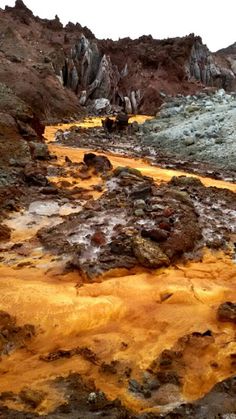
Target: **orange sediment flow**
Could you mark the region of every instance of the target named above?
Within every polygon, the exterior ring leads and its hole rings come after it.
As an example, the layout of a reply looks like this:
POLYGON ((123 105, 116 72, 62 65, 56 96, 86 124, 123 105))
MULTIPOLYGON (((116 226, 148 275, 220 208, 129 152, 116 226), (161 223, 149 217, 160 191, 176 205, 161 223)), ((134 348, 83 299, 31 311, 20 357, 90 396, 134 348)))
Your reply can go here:
MULTIPOLYGON (((19 324, 32 323, 36 326, 38 334, 26 349, 13 353, 10 357, 3 357, 1 364, 2 377, 0 381, 0 391, 19 391, 30 383, 36 388, 49 391, 47 380, 52 380, 59 375, 66 375, 71 371, 80 373, 87 378, 94 379, 97 386, 111 398, 120 397, 126 405, 138 410, 144 410, 155 406, 155 400, 146 401, 134 398, 127 390, 127 381, 119 384, 116 375, 107 377, 98 371, 99 367, 92 364, 78 356, 49 363, 42 362, 38 357, 59 349, 70 349, 78 346, 91 348, 101 360, 108 363, 117 359, 123 368, 128 367, 132 368, 132 377, 138 379, 142 378, 142 373, 164 349, 171 349, 182 336, 195 332, 204 332, 209 329, 214 333, 215 342, 198 354, 198 348, 194 347, 189 352, 189 361, 184 370, 183 397, 188 400, 197 399, 209 391, 214 384, 234 373, 229 362, 229 354, 236 351, 235 332, 234 327, 227 324, 220 324, 216 319, 216 309, 221 302, 234 299, 236 290, 236 266, 223 254, 206 253, 201 263, 191 262, 184 266, 178 266, 151 272, 145 272, 108 279, 101 283, 87 284, 77 290, 75 286, 76 277, 67 280, 59 275, 55 276, 36 268, 22 268, 21 270, 0 266, 0 271, 1 308, 16 316, 19 324), (221 366, 215 371, 210 365, 214 361, 221 366), (168 299, 163 301, 162 295, 171 295, 168 299)), ((40 409, 49 410, 61 401, 62 395, 56 394, 40 409)))
MULTIPOLYGON (((17 264, 8 265, 6 261, 0 261, 0 287, 1 299, 0 308, 15 316, 19 325, 29 323, 35 325, 37 333, 35 338, 24 348, 2 358, 0 369, 0 391, 11 391, 18 393, 25 386, 48 393, 46 399, 38 409, 39 413, 49 412, 65 401, 62 393, 51 384, 56 377, 68 375, 72 372, 80 373, 86 379, 92 379, 97 387, 106 393, 110 400, 118 397, 130 408, 139 411, 160 410, 154 393, 153 397, 147 400, 134 396, 128 389, 128 379, 123 375, 119 376, 119 367, 123 372, 126 367, 132 369, 131 377, 141 381, 144 372, 163 350, 173 348, 181 337, 196 332, 203 333, 210 329, 215 337, 209 346, 203 347, 190 346, 185 355, 185 365, 180 372, 183 378, 183 399, 191 401, 202 397, 218 382, 236 373, 230 363, 230 353, 236 353, 235 326, 218 322, 216 314, 219 304, 226 301, 235 301, 236 289, 236 266, 228 256, 221 252, 215 253, 206 251, 201 262, 191 262, 153 271, 140 270, 111 272, 103 282, 86 284, 79 288, 75 285, 81 280, 77 272, 64 275, 60 272, 60 260, 53 262, 53 256, 44 254, 41 248, 36 248, 24 260, 32 264, 17 269, 17 264), (48 363, 41 360, 40 356, 61 349, 71 349, 76 347, 86 347, 95 352, 99 360, 99 365, 95 365, 78 355, 68 359, 64 358, 48 363), (99 371, 101 362, 109 363, 118 360, 118 375, 107 375, 99 371), (218 364, 219 368, 212 368, 213 363, 218 364)), ((160 169, 142 161, 107 154, 114 166, 128 166, 138 168, 145 174, 153 177, 157 182, 169 180, 172 176, 184 173, 160 169)), ((74 161, 82 161, 85 150, 68 148, 49 144, 50 150, 56 153, 61 165, 66 155, 74 161)), ((13 242, 29 240, 34 247, 33 239, 37 229, 35 225, 25 230, 19 222, 14 233, 13 242)), ((208 186, 226 187, 235 191, 235 185, 228 183, 205 178, 200 179, 208 186)), ((22 409, 11 401, 10 407, 22 409)), ((84 187, 84 181, 78 180, 78 186, 84 187)))
MULTIPOLYGON (((72 123, 60 124, 53 126, 48 126, 45 128, 45 132, 44 134, 45 138, 49 141, 53 141, 54 137, 54 136, 58 130, 62 130, 65 131, 69 129, 73 126, 81 127, 82 128, 86 128, 101 127, 102 125, 102 119, 106 119, 105 118, 97 117, 88 117, 90 118, 86 118, 81 121, 74 122, 72 123)), ((136 122, 140 124, 144 123, 147 120, 153 119, 153 117, 146 115, 134 115, 129 118, 129 123, 136 122)), ((115 119, 112 116, 111 119, 115 119)))
MULTIPOLYGON (((114 167, 121 166, 127 166, 138 169, 145 175, 152 177, 157 182, 163 181, 165 182, 169 181, 174 176, 185 176, 199 178, 206 187, 226 188, 236 193, 236 184, 220 180, 216 180, 211 178, 200 176, 177 170, 163 169, 157 166, 153 166, 143 160, 126 157, 112 154, 113 153, 105 153, 99 152, 100 155, 106 155, 110 160, 114 167)), ((62 160, 67 155, 72 161, 77 162, 83 161, 84 152, 85 153, 92 150, 81 148, 74 148, 57 145, 51 143, 49 146, 49 150, 62 160)), ((55 126, 48 126, 45 130, 45 137, 48 141, 52 142, 58 129, 64 130, 69 129, 74 125, 84 127, 86 128, 91 127, 101 126, 101 118, 97 117, 95 118, 88 119, 83 122, 74 123, 55 126)), ((136 121, 141 124, 152 117, 141 115, 136 115, 131 118, 129 122, 136 121)))
MULTIPOLYGON (((185 172, 176 170, 163 169, 152 165, 143 161, 144 160, 125 157, 119 156, 109 153, 105 153, 99 152, 99 155, 106 155, 109 159, 114 167, 123 166, 128 166, 139 170, 145 175, 152 177, 154 181, 159 182, 163 181, 166 182, 170 181, 173 176, 183 176, 194 177, 200 179, 205 186, 210 187, 225 188, 230 190, 236 193, 236 184, 231 183, 226 181, 216 180, 211 178, 199 176, 185 172)), ((60 159, 64 159, 65 154, 66 155, 75 162, 81 162, 85 153, 92 150, 80 148, 72 148, 51 144, 50 143, 49 148, 51 152, 56 154, 60 159)))

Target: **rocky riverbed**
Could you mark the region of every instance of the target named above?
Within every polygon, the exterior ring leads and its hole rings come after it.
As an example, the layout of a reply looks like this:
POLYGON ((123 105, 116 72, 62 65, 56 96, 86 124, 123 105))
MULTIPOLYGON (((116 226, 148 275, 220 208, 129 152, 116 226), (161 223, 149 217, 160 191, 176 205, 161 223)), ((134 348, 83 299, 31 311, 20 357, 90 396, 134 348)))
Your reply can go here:
POLYGON ((235 182, 236 160, 236 140, 235 136, 236 116, 236 101, 235 94, 226 94, 223 89, 216 92, 201 93, 191 96, 167 97, 156 117, 145 122, 140 126, 131 123, 126 132, 118 132, 107 133, 100 127, 88 129, 72 127, 69 131, 63 133, 58 130, 57 139, 58 143, 78 147, 88 147, 95 150, 108 151, 119 154, 145 158, 153 164, 168 168, 182 169, 193 173, 202 174, 219 179, 225 179, 235 182))
POLYGON ((52 20, 35 17, 22 0, 16 0, 15 7, 0 8, 0 274, 0 419, 21 419, 46 418, 93 419, 99 417, 115 419, 176 419, 184 418, 207 419, 235 419, 236 313, 236 250, 235 149, 236 97, 234 92, 236 88, 235 44, 217 53, 211 53, 198 35, 157 40, 148 35, 137 39, 97 40, 89 28, 70 22, 64 27, 58 17, 52 20))
MULTIPOLYGON (((27 189, 11 210, 6 208, 1 229, 1 253, 0 266, 2 295, 0 323, 1 345, 0 417, 13 418, 92 418, 99 416, 136 419, 159 418, 228 418, 235 414, 235 292, 235 184, 208 178, 200 178, 154 166, 147 162, 130 158, 60 145, 56 140, 49 145, 49 151, 56 156, 47 162, 47 176, 31 172, 27 189)), ((77 127, 72 133, 88 139, 90 132, 102 132, 102 128, 77 127)), ((58 127, 49 127, 46 134, 51 142, 58 127)), ((59 133, 60 137, 71 138, 67 126, 63 126, 68 134, 59 133)), ((124 139, 125 134, 111 133, 110 140, 114 135, 124 139)), ((93 120, 88 125, 97 125, 101 121, 93 120)), ((139 133, 144 129, 138 126, 139 133)))

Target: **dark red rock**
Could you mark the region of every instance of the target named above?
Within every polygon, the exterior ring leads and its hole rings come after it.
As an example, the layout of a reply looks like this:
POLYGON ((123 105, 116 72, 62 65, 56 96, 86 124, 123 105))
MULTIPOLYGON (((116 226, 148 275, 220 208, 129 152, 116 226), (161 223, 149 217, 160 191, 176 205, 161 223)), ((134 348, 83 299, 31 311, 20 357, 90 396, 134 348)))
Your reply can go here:
POLYGON ((92 243, 93 243, 99 246, 104 245, 106 242, 105 235, 100 231, 98 231, 94 233, 91 238, 92 243))
POLYGON ((166 231, 170 231, 171 229, 171 224, 169 222, 165 221, 161 221, 159 224, 159 228, 166 231))
POLYGON ((149 229, 151 230, 144 229, 141 231, 141 235, 144 237, 147 237, 153 240, 158 242, 165 241, 168 237, 168 232, 163 229, 155 228, 157 229, 149 229))
POLYGON ((173 208, 167 207, 163 210, 163 216, 169 218, 167 217, 171 217, 174 213, 174 212, 173 208))

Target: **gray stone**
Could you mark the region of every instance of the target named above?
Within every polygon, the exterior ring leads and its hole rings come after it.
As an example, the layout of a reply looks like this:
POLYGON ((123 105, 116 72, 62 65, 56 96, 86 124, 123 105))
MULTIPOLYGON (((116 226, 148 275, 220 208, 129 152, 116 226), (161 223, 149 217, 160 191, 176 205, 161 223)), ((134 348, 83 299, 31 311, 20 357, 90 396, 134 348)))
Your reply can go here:
POLYGON ((84 106, 86 103, 87 98, 87 94, 86 90, 83 90, 81 93, 79 101, 80 105, 84 106))
POLYGON ((135 216, 141 217, 145 215, 145 214, 142 208, 136 208, 134 212, 135 216))
POLYGON ((145 201, 141 199, 138 199, 134 201, 134 208, 139 208, 143 209, 147 206, 146 205, 145 201))
POLYGON ((130 99, 132 107, 132 112, 133 114, 137 114, 137 103, 135 91, 132 91, 130 97, 130 99))
POLYGON ((125 106, 125 112, 128 114, 132 114, 132 107, 131 102, 129 98, 130 97, 125 96, 124 98, 125 106))
POLYGON ((104 98, 99 98, 101 99, 96 99, 92 102, 91 109, 95 114, 105 113, 109 113, 111 111, 111 107, 110 102, 108 99, 104 98))
POLYGON ((189 137, 185 139, 184 138, 184 142, 185 146, 190 146, 194 144, 195 142, 193 138, 189 137))
POLYGON ((189 113, 191 113, 199 111, 201 109, 199 105, 195 104, 190 104, 192 105, 188 105, 185 107, 185 111, 189 113))

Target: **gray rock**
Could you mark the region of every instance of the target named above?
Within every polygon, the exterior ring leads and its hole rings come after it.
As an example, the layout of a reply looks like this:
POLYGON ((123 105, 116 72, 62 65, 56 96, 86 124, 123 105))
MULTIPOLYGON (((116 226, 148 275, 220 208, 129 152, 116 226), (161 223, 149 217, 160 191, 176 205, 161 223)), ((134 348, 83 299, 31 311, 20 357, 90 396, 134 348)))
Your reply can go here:
POLYGON ((195 142, 193 138, 189 137, 189 138, 184 139, 184 142, 185 146, 190 146, 194 144, 195 142))
POLYGON ((125 112, 128 114, 132 114, 132 107, 131 102, 129 98, 130 97, 125 96, 124 98, 125 108, 125 112))
POLYGON ((141 199, 138 199, 134 201, 134 208, 139 208, 143 209, 147 206, 146 205, 145 201, 141 199))
POLYGON ((135 216, 141 217, 145 215, 145 214, 142 208, 136 208, 134 212, 135 216))
POLYGON ((111 107, 110 102, 108 99, 104 98, 99 98, 101 99, 95 99, 92 103, 90 107, 90 108, 95 114, 108 113, 111 111, 111 107))

